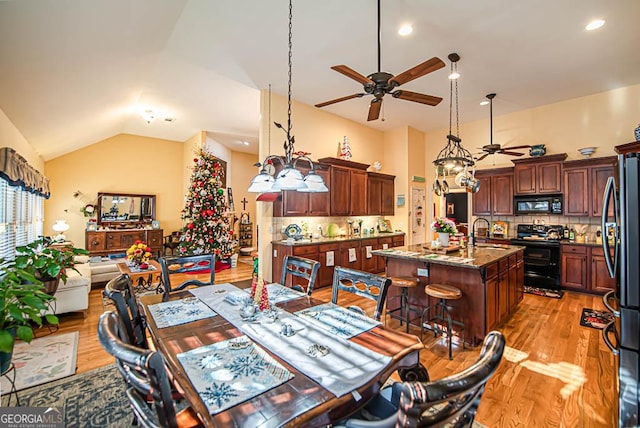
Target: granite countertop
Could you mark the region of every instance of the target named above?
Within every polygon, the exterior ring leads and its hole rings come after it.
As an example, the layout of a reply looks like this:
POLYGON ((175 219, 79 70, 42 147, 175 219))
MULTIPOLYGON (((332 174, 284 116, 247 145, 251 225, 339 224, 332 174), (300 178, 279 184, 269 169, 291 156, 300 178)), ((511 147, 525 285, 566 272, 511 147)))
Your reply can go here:
POLYGON ((306 238, 297 241, 292 239, 279 240, 275 240, 270 243, 290 246, 297 246, 317 244, 350 241, 372 239, 406 235, 404 232, 391 232, 389 233, 379 233, 375 235, 352 237, 323 237, 310 239, 306 238))
POLYGON ((424 244, 400 247, 396 247, 385 250, 373 250, 372 254, 386 257, 439 264, 476 269, 479 269, 526 248, 522 246, 491 244, 479 244, 474 247, 470 247, 449 253, 446 255, 433 253, 423 248, 424 244))

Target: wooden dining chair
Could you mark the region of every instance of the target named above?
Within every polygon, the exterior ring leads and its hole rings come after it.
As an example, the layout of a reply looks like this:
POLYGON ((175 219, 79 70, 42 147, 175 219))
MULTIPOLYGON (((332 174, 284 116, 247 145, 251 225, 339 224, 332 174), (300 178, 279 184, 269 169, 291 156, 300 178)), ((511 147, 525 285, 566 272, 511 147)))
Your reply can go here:
POLYGON ((398 382, 389 387, 385 388, 354 417, 334 425, 335 428, 346 427, 352 428, 419 427, 440 427, 444 426, 461 427, 472 427, 479 404, 487 382, 495 372, 502 359, 505 346, 504 334, 493 330, 485 337, 480 355, 476 362, 462 371, 438 380, 427 382, 398 382), (369 420, 357 419, 367 416, 369 420))
POLYGON ((284 257, 281 281, 281 285, 286 285, 287 277, 290 277, 292 282, 292 288, 311 296, 320 266, 319 262, 298 256, 288 255, 284 257), (296 280, 296 278, 300 278, 303 280, 296 280))
POLYGON ((166 370, 164 358, 159 352, 140 348, 129 344, 124 341, 124 335, 116 313, 109 311, 100 316, 98 328, 98 337, 103 348, 111 355, 116 358, 116 363, 128 387, 126 392, 139 426, 158 428, 164 427, 177 428, 196 427, 203 426, 191 406, 177 412, 173 398, 171 384, 166 370))
POLYGON ((162 278, 164 289, 163 301, 168 301, 169 293, 192 287, 211 285, 215 282, 215 254, 203 254, 201 255, 196 255, 169 257, 160 257, 159 260, 162 272, 162 278), (209 280, 205 282, 195 278, 186 280, 175 286, 171 283, 171 276, 178 274, 185 274, 190 275, 204 270, 209 270, 209 280))
POLYGON ((127 337, 127 342, 132 345, 145 349, 149 348, 148 341, 146 335, 146 320, 136 297, 131 279, 128 274, 122 274, 108 281, 104 290, 104 295, 110 299, 114 304, 123 326, 127 337))
MULTIPOLYGON (((391 283, 390 279, 382 276, 339 266, 335 266, 334 272, 332 294, 332 303, 337 304, 339 291, 349 292, 375 301, 376 305, 373 317, 375 320, 380 321, 386 299, 388 288, 391 283)), ((366 311, 357 306, 350 306, 349 309, 355 310, 366 315, 366 311)))

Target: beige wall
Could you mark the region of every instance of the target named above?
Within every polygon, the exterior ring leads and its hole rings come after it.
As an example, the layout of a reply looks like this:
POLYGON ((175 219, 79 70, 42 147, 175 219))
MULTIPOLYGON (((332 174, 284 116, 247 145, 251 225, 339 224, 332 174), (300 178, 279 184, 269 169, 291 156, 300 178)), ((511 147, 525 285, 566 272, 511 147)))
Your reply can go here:
MULTIPOLYGON (((246 199, 248 202, 244 211, 248 213, 253 226, 254 233, 253 246, 256 249, 256 236, 255 232, 256 224, 256 207, 255 194, 251 194, 247 192, 248 185, 251 179, 255 173, 256 169, 253 165, 258 161, 258 155, 239 152, 231 152, 231 165, 229 179, 232 184, 234 202, 236 215, 239 219, 243 211, 242 199, 246 199)), ((236 223, 234 232, 238 233, 238 226, 236 223)))
MULTIPOLYGON (((505 115, 500 115, 500 93, 494 100, 493 142, 506 147, 527 144, 546 144, 547 154, 567 153, 567 159, 583 159, 577 149, 585 147, 597 147, 594 157, 614 156, 614 146, 634 141, 634 130, 639 121, 640 103, 640 85, 632 86, 560 102, 505 115)), ((461 124, 462 145, 473 152, 477 152, 476 148, 488 144, 490 140, 489 127, 489 109, 485 120, 461 124)), ((425 134, 427 165, 435 158, 444 145, 447 128, 425 134)), ((507 166, 513 166, 512 157, 504 155, 490 155, 478 164, 479 169, 507 166)), ((433 173, 427 172, 427 189, 431 189, 434 179, 433 173)), ((427 225, 433 220, 430 216, 427 225)))
MULTIPOLYGON (((378 131, 311 106, 293 101, 292 106, 292 133, 295 137, 295 150, 311 152, 310 158, 314 160, 325 157, 336 157, 338 142, 342 142, 344 136, 348 137, 351 147, 352 161, 369 164, 379 161, 383 166, 382 173, 395 174, 386 166, 384 145, 385 137, 382 132, 378 131)), ((261 90, 261 117, 259 138, 260 142, 260 162, 269 154, 285 154, 282 147, 285 140, 285 133, 268 122, 271 116, 271 122, 280 122, 285 128, 287 124, 287 101, 286 97, 271 93, 271 111, 269 116, 269 96, 268 90, 261 90), (269 146, 269 127, 270 125, 271 141, 269 146)), ((267 279, 271 279, 271 234, 269 230, 274 228, 272 217, 272 203, 258 202, 256 209, 257 216, 256 223, 262 225, 260 232, 260 257, 261 271, 267 279)), ((253 175, 257 174, 257 168, 252 168, 253 175)))
MULTIPOLYGON (((401 127, 384 133, 384 159, 382 172, 396 176, 395 183, 395 195, 404 194, 407 201, 409 200, 410 193, 407 170, 409 159, 408 127, 401 127)), ((408 208, 409 204, 405 203, 403 207, 395 207, 395 216, 387 218, 391 221, 393 229, 408 232, 408 208)))
POLYGON ((74 192, 79 191, 91 198, 97 198, 97 192, 118 192, 156 195, 156 216, 166 234, 181 227, 180 212, 183 206, 183 165, 180 161, 183 157, 183 143, 174 141, 150 138, 126 134, 120 134, 92 145, 45 162, 45 174, 51 179, 51 198, 45 202, 45 234, 52 234, 51 227, 57 219, 64 219, 72 226, 66 235, 78 247, 84 247, 85 218, 79 210, 85 204, 73 196, 74 192))
POLYGON ((9 147, 14 149, 19 154, 26 159, 31 166, 40 172, 44 174, 44 161, 36 151, 31 146, 20 132, 9 119, 1 109, 0 112, 0 147, 9 147))

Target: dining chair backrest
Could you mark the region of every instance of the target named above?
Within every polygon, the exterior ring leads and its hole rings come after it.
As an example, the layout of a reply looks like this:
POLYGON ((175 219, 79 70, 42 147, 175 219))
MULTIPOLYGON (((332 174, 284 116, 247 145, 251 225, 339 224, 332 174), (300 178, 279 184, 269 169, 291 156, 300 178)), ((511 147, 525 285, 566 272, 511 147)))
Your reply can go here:
POLYGON ((320 266, 319 262, 298 256, 288 255, 284 257, 281 281, 281 285, 286 285, 287 276, 291 276, 293 281, 292 288, 304 292, 311 296, 320 266), (297 283, 295 277, 304 279, 303 283, 297 283))
POLYGON ((111 355, 116 358, 116 362, 128 387, 127 394, 135 415, 139 424, 144 427, 178 427, 175 405, 173 401, 170 382, 166 371, 164 359, 161 354, 156 351, 136 347, 125 342, 117 316, 114 312, 108 311, 100 316, 98 328, 98 338, 103 348, 111 355))
POLYGON ((200 255, 194 255, 170 257, 160 257, 159 262, 161 266, 162 274, 162 279, 164 286, 164 293, 163 300, 168 301, 169 293, 185 289, 189 287, 197 287, 215 284, 215 254, 202 254, 200 255), (189 279, 174 286, 171 282, 171 276, 177 274, 194 274, 200 271, 205 271, 209 269, 209 280, 205 282, 197 279, 189 279))
MULTIPOLYGON (((379 275, 339 266, 335 266, 334 273, 332 291, 332 303, 337 304, 339 291, 349 292, 375 301, 376 305, 373 317, 375 320, 380 321, 386 299, 388 288, 391 283, 390 279, 379 275)), ((365 312, 361 308, 360 312, 365 312)))
POLYGON ((122 274, 108 281, 105 287, 104 294, 114 303, 117 313, 120 318, 126 336, 125 340, 130 344, 142 348, 149 348, 146 333, 146 320, 141 309, 136 297, 135 291, 130 277, 126 274, 122 274))
POLYGON ((496 370, 502 358, 505 346, 505 339, 503 334, 493 330, 485 337, 480 355, 474 364, 462 371, 442 379, 424 383, 418 382, 405 382, 401 388, 400 402, 397 418, 396 426, 426 427, 439 427, 450 423, 457 427, 471 427, 486 384, 496 370))

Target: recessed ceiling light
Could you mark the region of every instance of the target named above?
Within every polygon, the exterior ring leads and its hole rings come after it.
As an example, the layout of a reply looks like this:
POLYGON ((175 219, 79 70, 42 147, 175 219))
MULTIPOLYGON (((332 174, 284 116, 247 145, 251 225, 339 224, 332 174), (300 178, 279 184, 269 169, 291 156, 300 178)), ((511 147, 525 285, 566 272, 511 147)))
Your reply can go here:
POLYGON ((246 146, 250 145, 250 143, 246 141, 243 141, 242 144, 246 146))
POLYGON ((409 24, 404 24, 399 28, 398 33, 399 35, 403 36, 407 36, 412 33, 413 30, 411 25, 409 24))
POLYGON ((480 105, 484 106, 489 104, 490 102, 486 100, 484 100, 480 102, 480 105))
POLYGON ((588 23, 585 27, 586 30, 591 31, 597 29, 601 27, 605 24, 605 20, 601 19, 597 19, 588 23))

